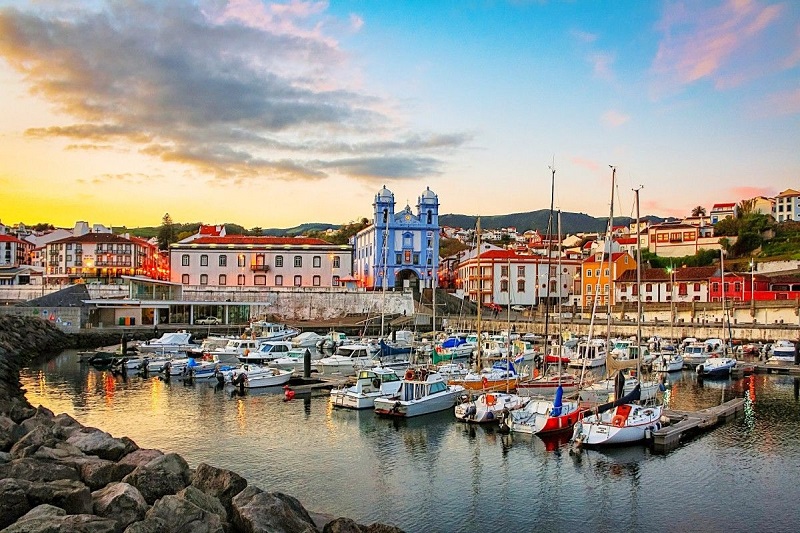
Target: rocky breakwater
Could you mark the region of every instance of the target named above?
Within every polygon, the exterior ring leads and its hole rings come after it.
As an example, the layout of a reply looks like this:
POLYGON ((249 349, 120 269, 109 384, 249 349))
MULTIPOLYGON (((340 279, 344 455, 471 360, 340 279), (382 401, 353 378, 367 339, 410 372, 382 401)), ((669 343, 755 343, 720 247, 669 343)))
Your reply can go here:
POLYGON ((192 469, 180 455, 152 449, 141 449, 128 437, 116 438, 97 428, 86 427, 67 414, 56 415, 44 407, 33 408, 27 401, 19 382, 19 369, 33 355, 56 352, 69 342, 62 333, 38 318, 0 317, 0 526, 3 532, 119 532, 136 533, 176 532, 290 532, 395 533, 401 530, 384 524, 360 525, 350 519, 311 514, 295 497, 250 486, 246 480, 234 472, 205 464, 192 469))

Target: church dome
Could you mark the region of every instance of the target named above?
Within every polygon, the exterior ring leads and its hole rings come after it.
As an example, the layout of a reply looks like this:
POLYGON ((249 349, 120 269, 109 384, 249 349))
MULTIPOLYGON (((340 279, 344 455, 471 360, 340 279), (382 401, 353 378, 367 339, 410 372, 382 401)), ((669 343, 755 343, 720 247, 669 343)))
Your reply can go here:
POLYGON ((394 202, 394 197, 393 193, 384 186, 378 193, 376 196, 376 202, 394 202))
POLYGON ((420 201, 426 203, 437 203, 438 199, 437 195, 427 187, 420 197, 420 201))

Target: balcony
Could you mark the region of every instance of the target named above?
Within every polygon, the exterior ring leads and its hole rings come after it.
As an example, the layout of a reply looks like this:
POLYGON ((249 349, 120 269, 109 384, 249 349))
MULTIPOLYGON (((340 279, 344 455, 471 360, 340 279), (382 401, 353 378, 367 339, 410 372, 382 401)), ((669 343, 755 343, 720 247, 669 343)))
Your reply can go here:
POLYGON ((263 264, 251 264, 250 269, 253 272, 265 272, 269 271, 269 265, 263 264))

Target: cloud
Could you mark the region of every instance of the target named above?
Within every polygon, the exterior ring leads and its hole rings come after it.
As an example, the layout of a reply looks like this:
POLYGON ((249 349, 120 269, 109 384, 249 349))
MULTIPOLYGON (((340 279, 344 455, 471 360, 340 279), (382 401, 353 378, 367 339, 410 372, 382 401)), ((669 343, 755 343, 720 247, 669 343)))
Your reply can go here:
POLYGON ((605 112, 602 117, 603 122, 609 126, 614 127, 618 127, 630 120, 630 116, 622 113, 615 110, 610 110, 605 112))
POLYGON ((751 199, 759 196, 770 197, 770 198, 775 196, 779 193, 776 189, 768 187, 739 186, 731 188, 727 196, 735 198, 737 202, 742 200, 751 199))
POLYGON ((588 59, 593 68, 593 73, 595 77, 608 81, 614 81, 614 75, 612 69, 615 59, 613 54, 602 52, 595 52, 590 54, 588 59))
POLYGON ((603 167, 603 166, 595 161, 591 160, 578 156, 574 156, 569 159, 573 164, 579 167, 585 168, 595 173, 599 173, 603 167))
POLYGON ((52 104, 58 112, 73 119, 74 124, 31 128, 24 133, 33 138, 68 138, 72 150, 111 146, 122 147, 223 180, 239 181, 254 178, 316 180, 325 178, 329 168, 361 180, 366 173, 378 174, 384 168, 388 178, 418 177, 428 168, 436 176, 444 154, 457 149, 472 138, 466 133, 422 133, 403 130, 386 111, 395 104, 347 84, 361 78, 337 43, 341 34, 358 30, 363 23, 355 14, 345 21, 326 15, 327 3, 293 1, 276 5, 253 0, 214 0, 155 2, 134 0, 102 3, 98 7, 40 4, 34 10, 0 9, 0 56, 22 75, 32 93, 52 104), (342 165, 346 160, 374 161, 370 164, 342 165), (393 164, 376 165, 376 153, 393 164))
POLYGON ((655 28, 663 34, 653 64, 652 69, 662 88, 673 89, 707 78, 712 79, 716 88, 725 89, 739 85, 747 80, 763 75, 765 67, 762 52, 772 53, 773 46, 766 41, 772 29, 779 21, 785 6, 778 4, 765 6, 754 0, 728 0, 710 8, 707 3, 693 2, 666 3, 661 19, 655 28))

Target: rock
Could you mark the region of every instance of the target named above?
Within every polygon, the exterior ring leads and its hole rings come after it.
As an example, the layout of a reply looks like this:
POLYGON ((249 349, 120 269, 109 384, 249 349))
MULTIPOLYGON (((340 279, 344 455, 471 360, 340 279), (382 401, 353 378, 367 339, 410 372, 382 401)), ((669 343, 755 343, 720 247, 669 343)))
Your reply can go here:
POLYGON ((133 465, 121 464, 115 462, 97 458, 91 458, 84 461, 79 467, 80 477, 83 482, 92 490, 97 490, 113 482, 119 482, 136 468, 133 465))
POLYGON ((29 511, 32 507, 26 496, 26 485, 12 478, 0 479, 0 528, 3 528, 13 523, 20 517, 29 511))
POLYGON ((46 461, 60 461, 72 465, 80 465, 81 462, 89 457, 76 447, 63 441, 57 441, 53 447, 43 446, 39 447, 33 455, 34 458, 46 461))
POLYGON ((80 479, 77 470, 70 466, 58 463, 42 461, 32 457, 15 459, 5 464, 0 465, 0 478, 12 478, 23 479, 29 481, 53 481, 61 479, 78 481, 80 479))
POLYGON ((53 427, 55 423, 54 420, 54 413, 50 410, 40 405, 36 408, 33 416, 25 420, 20 424, 27 433, 39 426, 53 427))
POLYGON ((6 416, 0 416, 0 450, 4 451, 8 451, 26 432, 21 426, 17 424, 10 418, 6 416))
POLYGON ((62 413, 54 417, 53 421, 56 428, 58 428, 58 433, 60 437, 66 439, 70 437, 72 433, 85 427, 68 414, 62 413))
POLYGON ((239 475, 232 471, 211 466, 205 463, 201 463, 197 468, 194 473, 191 484, 205 493, 215 497, 220 501, 227 511, 228 515, 232 515, 232 509, 231 500, 247 486, 247 481, 239 475))
POLYGON ((133 468, 144 465, 156 458, 164 456, 163 451, 152 449, 138 449, 126 455, 117 462, 120 464, 128 464, 133 466, 133 468))
POLYGON ((56 437, 51 428, 39 425, 34 429, 23 436, 11 447, 10 453, 15 458, 19 458, 31 456, 42 446, 54 447, 60 440, 56 437))
POLYGON ((363 533, 404 533, 403 530, 394 526, 379 523, 375 523, 368 526, 361 526, 363 533))
POLYGON ((148 509, 147 503, 139 491, 134 487, 126 483, 114 483, 92 493, 94 513, 99 516, 115 520, 116 524, 115 531, 119 533, 131 524, 144 519, 148 509))
POLYGON ((159 518, 146 518, 145 520, 131 524, 129 527, 124 530, 124 533, 171 533, 167 528, 165 522, 159 518))
POLYGON ((20 518, 19 521, 41 518, 51 518, 66 515, 66 511, 58 507, 47 504, 41 504, 32 509, 20 518))
POLYGON ((113 520, 105 519, 89 514, 59 516, 21 520, 3 530, 4 533, 114 533, 115 522, 113 520))
POLYGON ((6 452, 0 452, 0 463, 6 463, 12 460, 12 457, 10 453, 6 452))
POLYGON ((174 494, 186 487, 191 480, 189 468, 185 460, 177 454, 171 453, 153 459, 144 465, 136 467, 133 471, 121 480, 134 486, 142 493, 147 503, 152 504, 158 499, 169 494, 174 494))
POLYGON ((198 489, 190 485, 178 493, 177 496, 185 499, 205 511, 218 515, 223 523, 228 520, 227 511, 219 499, 198 489))
POLYGON ((71 434, 66 442, 75 446, 86 454, 95 455, 103 459, 117 461, 127 453, 127 444, 120 439, 115 438, 107 433, 95 428, 83 428, 71 434))
POLYGON ((323 533, 363 533, 363 529, 354 521, 348 518, 336 518, 326 524, 323 530, 323 533))
POLYGON ((244 533, 269 532, 281 532, 292 533, 306 532, 310 533, 319 531, 315 526, 309 514, 296 498, 280 493, 267 493, 253 486, 248 486, 232 499, 233 514, 231 518, 234 526, 244 533))
MULTIPOLYGON (((188 500, 178 495, 167 495, 156 502, 146 515, 148 519, 156 518, 162 520, 167 531, 185 531, 195 533, 224 533, 223 523, 219 516, 200 507, 188 500)), ((221 510, 221 504, 217 502, 221 510)))
POLYGON ((32 507, 44 503, 53 505, 62 508, 69 514, 90 514, 92 510, 92 503, 91 494, 88 487, 79 481, 59 480, 47 482, 30 482, 22 480, 15 480, 24 486, 27 498, 32 507))

